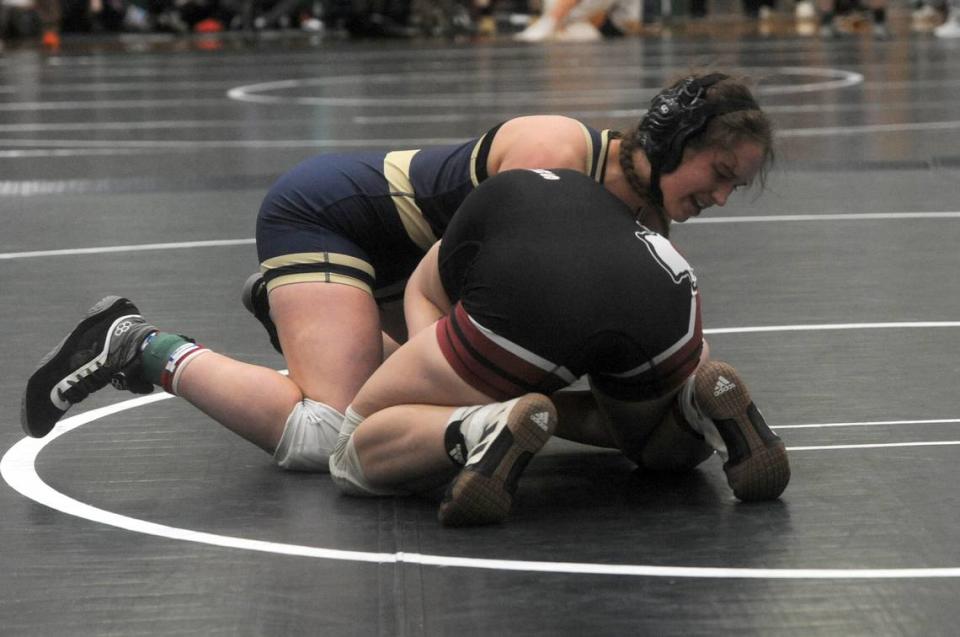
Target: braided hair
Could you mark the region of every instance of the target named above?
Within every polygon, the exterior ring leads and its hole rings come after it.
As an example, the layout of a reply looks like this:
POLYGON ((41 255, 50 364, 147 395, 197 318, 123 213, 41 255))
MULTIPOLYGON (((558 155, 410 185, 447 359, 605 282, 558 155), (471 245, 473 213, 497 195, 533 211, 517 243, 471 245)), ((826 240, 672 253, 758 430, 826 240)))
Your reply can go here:
POLYGON ((637 214, 637 219, 641 224, 648 226, 648 215, 654 214, 663 229, 663 235, 669 237, 670 221, 663 206, 662 197, 658 198, 644 180, 637 173, 633 160, 633 156, 636 150, 644 148, 643 133, 634 128, 626 137, 617 131, 614 136, 621 140, 618 158, 621 170, 630 187, 641 199, 643 203, 637 214))
POLYGON ((685 147, 701 148, 716 145, 730 147, 743 138, 754 140, 764 148, 764 166, 772 162, 772 127, 745 84, 718 72, 707 75, 692 75, 681 80, 654 96, 647 112, 637 125, 621 138, 619 164, 629 186, 645 201, 638 218, 641 223, 651 214, 656 214, 664 229, 664 235, 668 237, 670 221, 664 208, 660 182, 661 175, 673 172, 680 165, 685 147), (632 158, 637 149, 643 149, 651 168, 649 183, 645 183, 638 174, 632 158))

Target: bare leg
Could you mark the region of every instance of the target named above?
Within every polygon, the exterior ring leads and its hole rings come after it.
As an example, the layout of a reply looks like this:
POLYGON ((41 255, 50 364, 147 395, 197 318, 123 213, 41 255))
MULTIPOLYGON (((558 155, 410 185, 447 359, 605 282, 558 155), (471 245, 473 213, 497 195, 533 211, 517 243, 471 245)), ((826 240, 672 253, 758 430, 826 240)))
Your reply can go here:
POLYGON ((424 329, 387 360, 362 388, 345 417, 335 452, 331 455, 330 470, 336 484, 345 492, 360 495, 382 495, 431 487, 450 481, 437 514, 442 524, 454 526, 501 522, 509 513, 520 476, 529 461, 549 439, 556 427, 556 410, 546 395, 529 394, 501 403, 466 384, 445 361, 434 329, 424 329))
POLYGON ((325 403, 342 412, 353 399, 359 389, 384 358, 378 310, 374 299, 364 291, 345 285, 309 282, 280 286, 270 293, 271 316, 276 324, 291 378, 302 390, 305 397, 325 403))
POLYGON ((354 433, 353 441, 367 480, 376 485, 396 485, 433 474, 452 465, 444 447, 445 426, 455 406, 492 403, 493 399, 473 388, 457 376, 442 354, 433 328, 423 330, 383 363, 359 392, 352 405, 353 410, 366 417, 354 433))
POLYGON ((441 352, 434 326, 419 332, 376 370, 353 400, 353 409, 362 415, 369 415, 392 406, 421 404, 457 406, 495 402, 492 398, 475 389, 460 378, 450 366, 441 352))
POLYGON ((552 2, 550 7, 545 13, 554 19, 559 24, 561 24, 581 0, 557 0, 552 2))
POLYGON ((355 433, 354 442, 366 476, 372 484, 388 486, 409 484, 443 472, 449 472, 455 468, 447 455, 444 445, 444 432, 454 408, 423 405, 405 405, 393 407, 377 412, 365 420, 355 433))
POLYGON ((241 362, 211 351, 192 360, 184 370, 178 388, 179 395, 221 424, 251 442, 269 452, 274 450, 289 413, 302 398, 301 390, 293 381, 273 370, 241 362))
POLYGON ((204 354, 191 361, 183 370, 177 393, 230 430, 271 453, 275 450, 293 407, 304 398, 310 398, 343 412, 359 388, 382 360, 382 344, 377 306, 370 295, 350 286, 321 283, 300 283, 278 287, 271 294, 271 310, 289 366, 289 377, 285 377, 270 369, 240 362, 215 353, 204 354))

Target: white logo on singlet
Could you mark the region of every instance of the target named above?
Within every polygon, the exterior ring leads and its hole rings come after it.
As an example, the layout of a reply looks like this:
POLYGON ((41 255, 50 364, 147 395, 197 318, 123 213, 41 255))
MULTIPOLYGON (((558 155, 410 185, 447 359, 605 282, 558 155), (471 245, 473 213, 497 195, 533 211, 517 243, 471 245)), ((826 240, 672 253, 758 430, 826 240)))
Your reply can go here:
POLYGON ((531 171, 536 173, 544 179, 549 180, 560 180, 559 176, 549 170, 543 169, 530 169, 531 171))
POLYGON ((685 279, 689 280, 692 287, 696 290, 697 280, 692 268, 682 255, 678 252, 669 240, 657 233, 645 229, 636 232, 635 236, 643 243, 657 262, 671 277, 675 284, 679 284, 685 279))

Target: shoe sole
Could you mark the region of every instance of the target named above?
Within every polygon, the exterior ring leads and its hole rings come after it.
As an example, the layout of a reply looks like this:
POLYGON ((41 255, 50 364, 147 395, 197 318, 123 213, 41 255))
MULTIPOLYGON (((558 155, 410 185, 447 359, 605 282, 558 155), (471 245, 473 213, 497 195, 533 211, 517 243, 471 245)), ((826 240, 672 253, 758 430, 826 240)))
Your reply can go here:
POLYGON ((698 370, 696 378, 696 393, 700 407, 716 426, 727 447, 728 459, 723 468, 729 485, 737 498, 743 501, 759 501, 776 499, 782 494, 790 480, 790 467, 784 443, 767 425, 763 417, 752 401, 737 372, 726 363, 710 362, 698 370), (714 393, 721 376, 728 380, 730 388, 718 395, 714 393), (700 396, 710 396, 707 400, 701 401, 700 396))
POLYGON ((522 398, 512 409, 505 427, 490 444, 480 460, 465 467, 452 481, 438 512, 439 521, 445 526, 470 526, 496 523, 504 520, 510 511, 521 474, 535 454, 545 445, 556 429, 557 415, 553 404, 546 396, 534 394, 522 398), (547 415, 545 423, 541 414, 547 415))
POLYGON ((106 362, 112 335, 118 323, 130 317, 139 315, 139 310, 131 301, 120 297, 112 296, 103 299, 88 310, 86 317, 55 347, 44 357, 28 381, 21 405, 21 427, 30 437, 41 438, 46 436, 72 404, 60 398, 59 391, 68 390, 74 382, 98 369, 106 362), (100 352, 81 367, 70 370, 67 358, 79 339, 96 323, 104 320, 104 316, 115 312, 119 314, 111 323, 100 352))

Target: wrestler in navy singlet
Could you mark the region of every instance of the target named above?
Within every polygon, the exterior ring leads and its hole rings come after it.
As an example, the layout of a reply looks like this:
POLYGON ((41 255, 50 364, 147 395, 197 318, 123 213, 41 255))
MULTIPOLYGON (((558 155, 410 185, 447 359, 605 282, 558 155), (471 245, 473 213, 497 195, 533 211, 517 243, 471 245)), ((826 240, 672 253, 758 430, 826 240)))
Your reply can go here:
POLYGON ((567 170, 510 170, 489 179, 467 198, 451 222, 441 243, 439 257, 441 282, 455 308, 437 324, 437 337, 446 359, 467 383, 499 401, 529 392, 552 393, 587 373, 602 392, 622 400, 646 400, 664 395, 677 388, 696 369, 702 347, 699 295, 693 270, 667 239, 646 229, 635 220, 634 211, 601 186, 579 172, 567 170))
MULTIPOLYGON (((306 160, 281 177, 264 199, 257 221, 257 244, 262 273, 270 291, 278 285, 303 281, 325 281, 351 285, 370 292, 405 280, 431 245, 442 236, 450 220, 465 197, 487 178, 487 159, 498 125, 481 137, 456 145, 404 151, 324 154, 306 160)), ((590 154, 585 159, 585 168, 591 177, 602 183, 611 133, 582 126, 590 154)))

